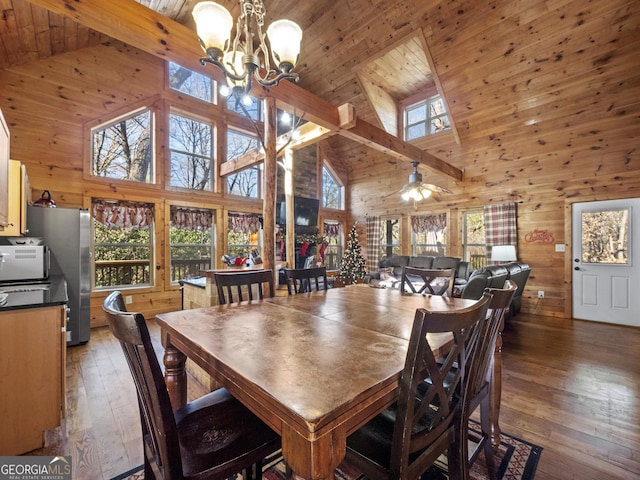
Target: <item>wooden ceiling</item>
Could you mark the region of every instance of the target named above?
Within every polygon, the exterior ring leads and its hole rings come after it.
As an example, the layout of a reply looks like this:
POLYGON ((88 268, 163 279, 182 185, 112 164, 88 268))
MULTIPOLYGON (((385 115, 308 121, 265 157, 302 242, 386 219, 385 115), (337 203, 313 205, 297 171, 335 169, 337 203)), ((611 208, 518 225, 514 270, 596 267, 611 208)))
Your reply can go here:
MULTIPOLYGON (((553 132, 568 124, 573 125, 567 141, 598 128, 596 114, 628 110, 640 96, 640 45, 638 1, 593 2, 586 0, 496 0, 479 2, 474 0, 356 0, 300 2, 289 0, 265 0, 268 21, 288 17, 303 28, 302 50, 296 71, 301 75, 300 86, 336 107, 348 103, 353 105, 358 118, 392 132, 393 104, 419 91, 436 88, 446 98, 456 134, 422 141, 417 146, 460 169, 471 169, 475 160, 464 156, 465 143, 481 139, 501 153, 501 159, 517 160, 524 152, 502 147, 507 135, 535 135, 537 131, 553 132), (604 93, 627 89, 629 102, 606 105, 599 101, 604 93), (587 110, 593 115, 580 115, 587 110)), ((63 0, 0 0, 4 12, 0 22, 0 70, 105 42, 109 37, 72 20, 76 14, 53 13, 63 0)), ((141 4, 193 30, 191 11, 197 0, 136 0, 141 4)), ((362 145, 336 137, 330 142, 343 159, 361 155, 362 145)), ((96 8, 126 10, 135 0, 114 0, 96 8)), ((236 0, 219 0, 235 16, 239 8, 236 0)), ((64 0, 69 13, 88 0, 64 0)), ((118 36, 118 25, 108 25, 107 30, 118 36)))

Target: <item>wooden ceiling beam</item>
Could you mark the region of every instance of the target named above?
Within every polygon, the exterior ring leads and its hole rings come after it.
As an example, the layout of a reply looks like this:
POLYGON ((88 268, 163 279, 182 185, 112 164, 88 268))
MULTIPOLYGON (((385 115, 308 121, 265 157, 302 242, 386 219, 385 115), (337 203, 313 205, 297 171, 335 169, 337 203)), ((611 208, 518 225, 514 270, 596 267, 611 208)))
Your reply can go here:
MULTIPOLYGON (((31 4, 71 19, 80 24, 124 42, 155 56, 178 63, 186 68, 203 72, 219 81, 225 81, 217 68, 204 69, 198 60, 203 54, 195 31, 160 14, 133 0, 113 0, 108 2, 85 0, 26 0, 31 4)), ((341 128, 338 108, 295 84, 284 81, 279 86, 266 88, 258 85, 252 90, 252 94, 261 97, 270 96, 276 99, 280 108, 304 112, 305 119, 353 140, 397 158, 419 162, 430 168, 459 180, 464 176, 462 171, 438 158, 401 140, 374 126, 357 119, 355 126, 347 129, 341 128)))

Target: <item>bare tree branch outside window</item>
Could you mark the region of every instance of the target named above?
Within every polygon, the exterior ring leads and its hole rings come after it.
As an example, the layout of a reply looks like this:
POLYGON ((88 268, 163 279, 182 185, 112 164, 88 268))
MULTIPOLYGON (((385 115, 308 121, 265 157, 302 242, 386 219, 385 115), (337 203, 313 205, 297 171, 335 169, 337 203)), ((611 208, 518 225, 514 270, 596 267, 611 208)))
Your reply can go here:
POLYGON ((152 118, 151 111, 148 110, 126 117, 108 125, 93 129, 93 174, 97 176, 148 183, 152 183, 153 173, 152 151, 153 139, 152 118))
POLYGON ((211 126, 193 119, 171 113, 169 122, 170 138, 169 143, 171 159, 171 169, 170 182, 171 186, 199 190, 211 191, 213 187, 212 174, 212 147, 213 130, 211 126))
MULTIPOLYGON (((246 169, 237 173, 229 175, 226 178, 228 193, 245 197, 258 198, 259 168, 255 166, 246 169)), ((228 129, 227 134, 227 161, 233 160, 258 150, 259 146, 258 140, 256 136, 228 129)))

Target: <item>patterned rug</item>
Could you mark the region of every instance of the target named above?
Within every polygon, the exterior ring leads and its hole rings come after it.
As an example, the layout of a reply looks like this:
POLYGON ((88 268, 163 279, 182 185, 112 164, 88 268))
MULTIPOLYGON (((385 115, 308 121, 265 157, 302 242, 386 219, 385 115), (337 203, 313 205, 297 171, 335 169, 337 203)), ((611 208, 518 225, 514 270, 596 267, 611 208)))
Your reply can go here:
MULTIPOLYGON (((512 436, 503 433, 500 446, 496 455, 496 464, 498 468, 498 479, 511 480, 530 480, 534 479, 542 448, 512 436)), ((285 480, 284 465, 280 457, 266 464, 263 480, 285 480)), ((343 462, 338 468, 335 473, 336 480, 368 480, 347 462, 343 462)), ((488 475, 483 453, 481 453, 472 468, 470 476, 471 480, 488 480, 488 475)), ((144 480, 143 466, 140 466, 130 471, 113 478, 112 480, 144 480)), ((438 480, 447 478, 447 476, 436 469, 423 476, 423 480, 438 480)), ((470 434, 477 430, 477 423, 470 421, 470 434)))

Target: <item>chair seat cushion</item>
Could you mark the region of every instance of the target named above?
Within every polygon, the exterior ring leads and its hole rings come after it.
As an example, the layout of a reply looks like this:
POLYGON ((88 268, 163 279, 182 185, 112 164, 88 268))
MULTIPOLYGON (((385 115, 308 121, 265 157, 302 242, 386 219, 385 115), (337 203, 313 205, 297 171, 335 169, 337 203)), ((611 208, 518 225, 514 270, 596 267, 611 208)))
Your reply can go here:
POLYGON ((221 388, 203 396, 175 412, 176 421, 185 476, 214 467, 223 466, 228 462, 236 462, 243 452, 266 451, 265 455, 272 451, 279 441, 279 436, 255 416, 225 389, 221 388))

